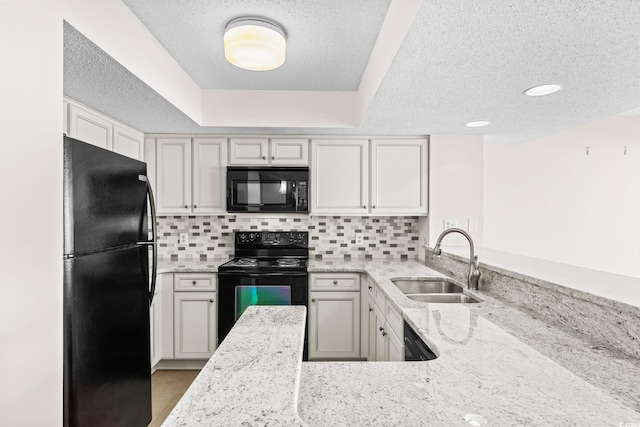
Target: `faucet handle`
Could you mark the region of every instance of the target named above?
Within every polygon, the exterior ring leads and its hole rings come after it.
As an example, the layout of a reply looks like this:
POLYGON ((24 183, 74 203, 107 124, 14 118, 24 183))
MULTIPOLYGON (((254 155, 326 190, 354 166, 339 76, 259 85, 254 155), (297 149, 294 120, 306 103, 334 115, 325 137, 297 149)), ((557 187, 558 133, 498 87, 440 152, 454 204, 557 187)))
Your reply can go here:
POLYGON ((479 267, 479 262, 478 257, 476 254, 473 259, 473 264, 475 269, 478 269, 479 267))

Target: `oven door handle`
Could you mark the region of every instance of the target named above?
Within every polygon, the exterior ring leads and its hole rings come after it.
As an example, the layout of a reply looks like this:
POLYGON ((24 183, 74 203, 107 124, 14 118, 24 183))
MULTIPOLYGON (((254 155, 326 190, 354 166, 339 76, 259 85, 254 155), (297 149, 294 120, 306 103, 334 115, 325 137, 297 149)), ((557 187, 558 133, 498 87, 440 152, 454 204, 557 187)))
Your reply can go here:
POLYGON ((265 277, 274 277, 283 276, 287 277, 294 276, 307 276, 307 272, 301 272, 283 272, 261 273, 257 273, 235 272, 218 272, 218 276, 249 277, 258 277, 256 278, 265 277))

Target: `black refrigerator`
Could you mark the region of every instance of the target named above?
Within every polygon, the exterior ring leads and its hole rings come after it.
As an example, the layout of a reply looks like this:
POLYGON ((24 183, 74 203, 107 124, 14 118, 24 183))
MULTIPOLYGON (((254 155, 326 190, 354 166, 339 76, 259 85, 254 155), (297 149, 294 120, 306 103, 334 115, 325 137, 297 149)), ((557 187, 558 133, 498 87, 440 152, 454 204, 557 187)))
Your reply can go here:
POLYGON ((155 209, 144 163, 64 136, 64 403, 64 426, 147 426, 151 419, 151 385, 149 308, 154 292, 157 254, 155 240, 155 209), (151 234, 148 229, 149 221, 152 227, 151 234), (149 210, 152 218, 147 220, 149 210))

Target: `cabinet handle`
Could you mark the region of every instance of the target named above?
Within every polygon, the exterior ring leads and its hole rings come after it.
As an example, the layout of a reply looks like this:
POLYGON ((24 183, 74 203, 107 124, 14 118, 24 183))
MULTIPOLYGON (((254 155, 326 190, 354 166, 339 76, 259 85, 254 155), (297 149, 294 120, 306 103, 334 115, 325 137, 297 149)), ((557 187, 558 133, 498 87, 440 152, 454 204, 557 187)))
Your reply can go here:
POLYGON ((198 283, 194 280, 193 282, 192 280, 192 284, 195 285, 198 283))
POLYGON ((189 206, 188 205, 184 205, 184 208, 188 208, 189 206))
POLYGON ((337 280, 334 280, 333 283, 335 285, 339 284, 338 283, 337 280))
POLYGON ((367 205, 363 205, 363 208, 366 209, 367 207, 367 205))
POLYGON ((382 336, 386 336, 387 334, 387 333, 383 331, 382 334, 382 336))
POLYGON ((198 208, 198 205, 195 205, 192 207, 197 208, 198 208))
POLYGON ((209 299, 209 302, 212 303, 215 301, 213 299, 209 299))
POLYGON ((373 310, 373 308, 369 308, 369 312, 372 312, 373 310))
POLYGON ((372 208, 375 209, 376 207, 376 205, 373 205, 372 208))
POLYGON ((380 332, 381 331, 384 331, 384 328, 383 327, 379 327, 380 332))
POLYGON ((316 299, 314 298, 313 297, 312 302, 316 302, 316 299))
POLYGON ((274 160, 277 158, 274 156, 272 156, 271 159, 274 160))
POLYGON ((368 287, 369 290, 372 290, 372 286, 370 284, 368 287))
POLYGON ((262 156, 262 159, 265 160, 266 160, 266 156, 262 156))

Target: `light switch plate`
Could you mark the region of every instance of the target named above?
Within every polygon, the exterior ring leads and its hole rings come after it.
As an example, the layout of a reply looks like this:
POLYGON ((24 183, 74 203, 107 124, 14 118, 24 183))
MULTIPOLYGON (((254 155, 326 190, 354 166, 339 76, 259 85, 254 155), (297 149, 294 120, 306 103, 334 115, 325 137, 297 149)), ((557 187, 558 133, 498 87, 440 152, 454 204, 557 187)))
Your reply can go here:
POLYGON ((355 245, 358 246, 363 246, 364 242, 364 236, 361 234, 359 233, 355 235, 355 245))
POLYGON ((444 222, 444 229, 454 228, 457 227, 457 219, 445 219, 444 222))

